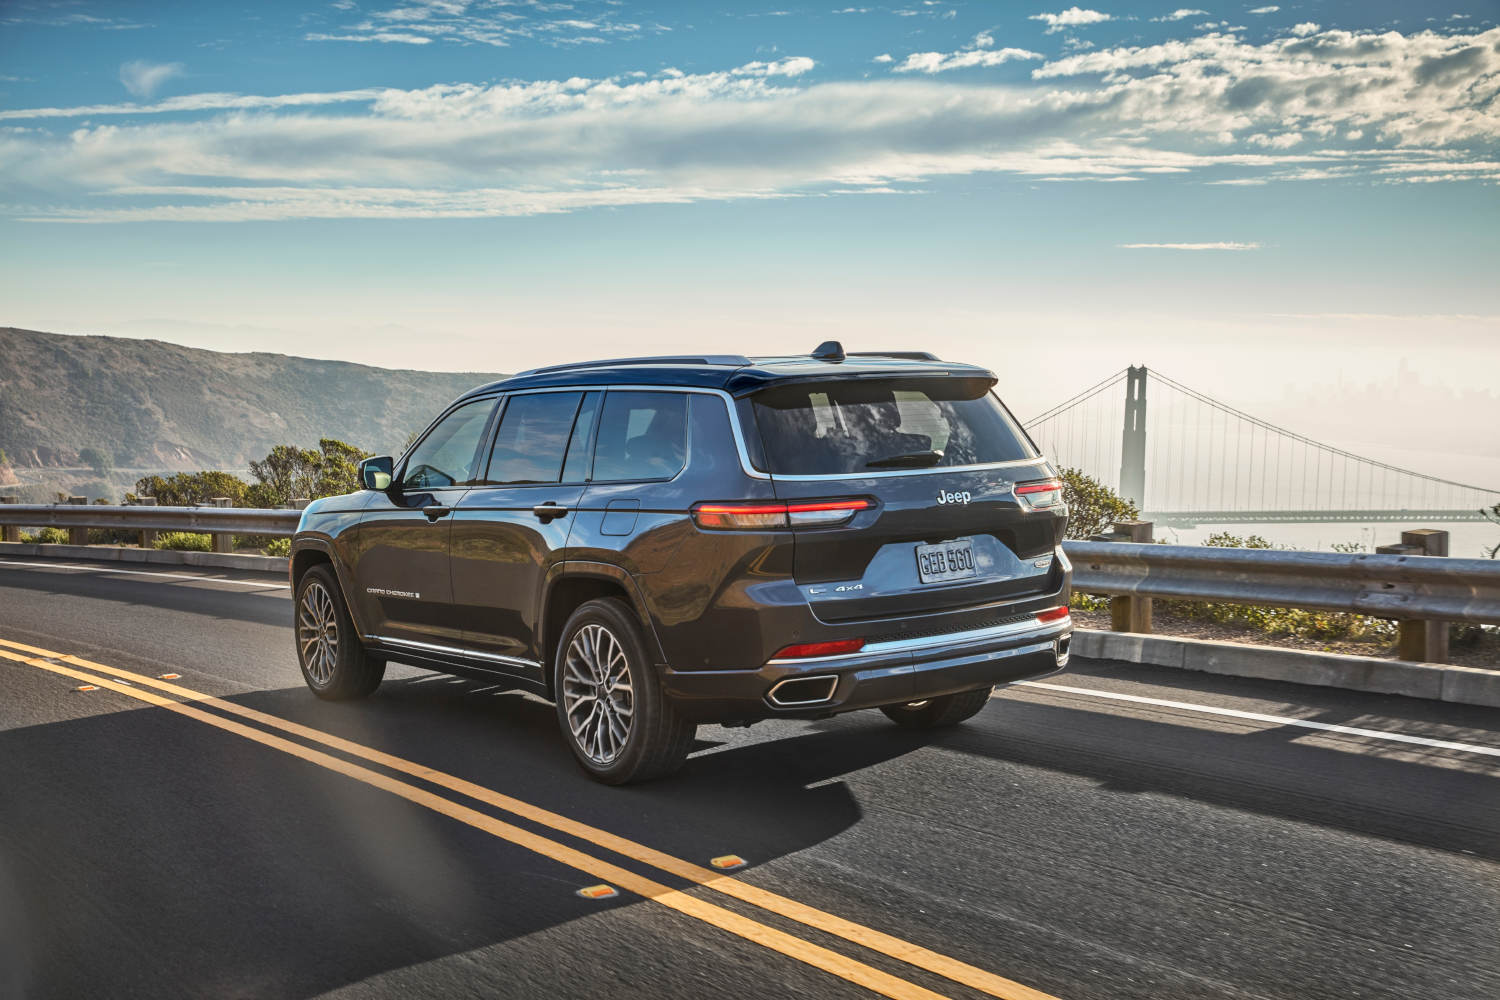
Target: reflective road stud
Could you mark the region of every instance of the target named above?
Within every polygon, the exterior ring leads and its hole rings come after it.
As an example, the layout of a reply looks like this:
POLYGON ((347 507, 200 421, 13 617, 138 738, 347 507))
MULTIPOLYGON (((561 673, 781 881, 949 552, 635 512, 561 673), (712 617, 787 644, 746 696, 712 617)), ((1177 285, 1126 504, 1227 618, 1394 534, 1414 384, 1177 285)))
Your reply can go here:
POLYGON ((73 691, 82 693, 95 691, 98 690, 98 685, 86 684, 74 688, 73 691))
POLYGON ((159 675, 159 679, 166 680, 173 680, 180 679, 181 675, 178 673, 167 673, 159 675))
POLYGON ((577 890, 577 895, 584 898, 594 900, 612 898, 618 895, 618 890, 606 884, 599 884, 577 890))
POLYGON ((730 854, 711 859, 710 864, 715 868, 723 870, 731 870, 743 867, 748 863, 738 855, 730 854))

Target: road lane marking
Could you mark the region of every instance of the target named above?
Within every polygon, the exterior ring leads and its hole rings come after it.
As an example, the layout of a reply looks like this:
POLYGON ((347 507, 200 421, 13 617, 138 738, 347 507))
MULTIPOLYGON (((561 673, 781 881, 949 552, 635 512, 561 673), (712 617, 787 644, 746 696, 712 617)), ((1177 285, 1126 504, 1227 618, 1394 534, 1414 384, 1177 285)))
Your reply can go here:
POLYGON ((98 574, 112 574, 142 576, 164 579, 172 579, 202 582, 224 583, 257 588, 290 590, 290 585, 283 583, 275 584, 257 581, 166 572, 120 569, 109 567, 89 565, 48 562, 37 562, 23 561, 0 558, 0 569, 9 566, 15 566, 70 570, 98 574))
POLYGON ((1319 730, 1495 757, 1500 757, 1500 748, 1443 740, 1392 732, 1344 726, 1288 717, 1210 706, 1044 682, 1024 681, 1016 683, 1022 686, 1106 699, 1178 709, 1232 718, 1319 730))
POLYGON ((49 657, 87 669, 100 671, 165 691, 185 701, 196 702, 323 745, 419 779, 566 834, 744 902, 1004 1000, 1058 1000, 1052 996, 977 967, 734 878, 485 787, 405 759, 315 729, 186 688, 118 668, 0 638, 0 645, 41 657, 49 657))
POLYGON ((585 873, 752 942, 896 1000, 945 1000, 942 995, 826 948, 692 896, 618 866, 371 769, 149 691, 122 685, 108 678, 91 675, 74 667, 0 649, 1 658, 96 684, 100 686, 272 748, 385 791, 585 873))

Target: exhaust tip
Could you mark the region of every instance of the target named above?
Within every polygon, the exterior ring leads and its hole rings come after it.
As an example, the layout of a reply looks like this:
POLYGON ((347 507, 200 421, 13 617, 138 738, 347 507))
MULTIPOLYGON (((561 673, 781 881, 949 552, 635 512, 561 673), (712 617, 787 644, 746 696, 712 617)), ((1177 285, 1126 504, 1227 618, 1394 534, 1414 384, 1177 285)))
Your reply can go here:
POLYGON ((832 701, 838 682, 838 675, 820 675, 809 677, 796 677, 783 680, 774 685, 766 695, 767 701, 773 706, 786 708, 812 706, 832 701))
POLYGON ((1069 658, 1069 653, 1072 635, 1070 634, 1061 637, 1054 641, 1054 648, 1056 663, 1057 667, 1062 668, 1067 665, 1069 658))

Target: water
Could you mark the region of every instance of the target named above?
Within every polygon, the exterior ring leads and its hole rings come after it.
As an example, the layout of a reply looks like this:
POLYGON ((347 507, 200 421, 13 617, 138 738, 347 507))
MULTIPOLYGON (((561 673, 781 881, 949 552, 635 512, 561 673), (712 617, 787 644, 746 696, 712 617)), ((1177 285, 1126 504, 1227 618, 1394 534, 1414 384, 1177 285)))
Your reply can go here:
POLYGON ((1373 551, 1376 546, 1399 543, 1401 531, 1419 528, 1436 528, 1450 532, 1449 555, 1453 557, 1487 558, 1487 548, 1500 543, 1500 525, 1483 522, 1466 522, 1430 524, 1328 522, 1301 524, 1270 523, 1220 524, 1202 523, 1193 528, 1175 528, 1158 525, 1155 530, 1156 539, 1174 544, 1199 545, 1213 533, 1226 532, 1239 536, 1260 535, 1275 545, 1314 551, 1331 551, 1334 544, 1354 542, 1364 545, 1364 551, 1373 551))

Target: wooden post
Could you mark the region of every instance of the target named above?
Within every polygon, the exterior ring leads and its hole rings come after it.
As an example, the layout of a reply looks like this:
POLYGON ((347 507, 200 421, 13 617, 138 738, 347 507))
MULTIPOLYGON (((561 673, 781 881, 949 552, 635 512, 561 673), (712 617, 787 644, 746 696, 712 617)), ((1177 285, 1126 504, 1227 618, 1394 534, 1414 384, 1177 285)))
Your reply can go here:
MULTIPOLYGON (((1115 595, 1110 598, 1111 623, 1112 631, 1148 634, 1152 633, 1152 598, 1132 595, 1115 595)), ((1114 523, 1114 530, 1108 537, 1110 541, 1145 543, 1153 542, 1153 523, 1145 521, 1119 521, 1114 523)))
MULTIPOLYGON (((1405 661, 1437 663, 1447 663, 1449 658, 1448 623, 1444 621, 1419 619, 1398 620, 1398 658, 1405 661)), ((1383 554, 1447 557, 1449 550, 1449 531, 1437 529, 1417 529, 1401 532, 1401 544, 1376 547, 1376 553, 1383 554)))
MULTIPOLYGON (((227 533, 212 533, 213 551, 217 553, 230 553, 234 552, 233 543, 234 535, 227 533)), ((232 506, 232 499, 225 497, 211 498, 210 505, 221 508, 227 508, 232 506)))
MULTIPOLYGON (((2 525, 0 529, 0 542, 20 542, 20 525, 2 525)), ((0 496, 0 504, 18 504, 19 498, 15 496, 0 496)))
MULTIPOLYGON (((69 527, 69 545, 88 545, 88 527, 69 527)), ((87 497, 79 496, 70 496, 67 501, 67 505, 88 505, 87 497)))
MULTIPOLYGON (((149 549, 154 547, 157 531, 153 529, 141 529, 139 545, 144 549, 149 549)), ((157 498, 141 496, 136 498, 135 506, 157 506, 157 498)))

